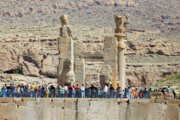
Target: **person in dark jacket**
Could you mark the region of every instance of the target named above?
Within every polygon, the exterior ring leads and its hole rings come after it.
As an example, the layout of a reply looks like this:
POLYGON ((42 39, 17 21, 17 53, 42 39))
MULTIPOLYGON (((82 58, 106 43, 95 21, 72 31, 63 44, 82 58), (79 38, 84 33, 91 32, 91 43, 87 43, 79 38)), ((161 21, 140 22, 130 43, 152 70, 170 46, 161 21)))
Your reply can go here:
POLYGON ((111 83, 109 90, 110 88, 110 98, 114 98, 114 88, 111 83))
POLYGON ((177 95, 175 91, 173 90, 172 90, 174 97, 174 99, 175 101, 177 96, 175 95, 177 95))

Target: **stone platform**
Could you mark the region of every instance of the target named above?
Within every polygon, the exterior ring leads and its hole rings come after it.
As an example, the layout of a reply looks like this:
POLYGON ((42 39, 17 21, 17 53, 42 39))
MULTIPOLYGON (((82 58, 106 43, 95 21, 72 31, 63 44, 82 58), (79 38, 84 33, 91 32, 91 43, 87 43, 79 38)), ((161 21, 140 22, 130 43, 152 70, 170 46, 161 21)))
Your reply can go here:
POLYGON ((31 98, 0 98, 0 120, 180 120, 180 100, 170 100, 158 101, 146 99, 129 99, 131 100, 123 99, 86 99, 56 98, 37 98, 39 99, 31 98))

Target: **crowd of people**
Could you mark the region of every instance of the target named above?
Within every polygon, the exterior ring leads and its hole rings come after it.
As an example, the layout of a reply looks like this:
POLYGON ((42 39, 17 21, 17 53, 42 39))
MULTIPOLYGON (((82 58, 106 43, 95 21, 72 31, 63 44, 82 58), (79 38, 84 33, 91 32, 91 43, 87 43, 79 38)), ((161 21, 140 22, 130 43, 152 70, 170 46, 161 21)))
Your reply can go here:
POLYGON ((38 98, 58 97, 62 98, 66 97, 73 98, 118 98, 137 99, 141 99, 145 98, 146 99, 150 99, 150 93, 153 92, 160 92, 170 94, 170 92, 174 95, 174 99, 178 99, 178 97, 174 90, 172 90, 171 92, 170 87, 159 90, 155 89, 153 91, 150 87, 149 89, 143 88, 145 89, 131 88, 129 87, 122 90, 120 86, 118 84, 116 89, 111 85, 106 85, 102 88, 100 89, 92 85, 89 87, 84 86, 84 84, 83 83, 80 87, 78 84, 74 85, 66 85, 63 87, 59 86, 55 87, 54 85, 46 86, 35 86, 34 84, 30 85, 18 85, 16 86, 12 84, 7 86, 6 83, 1 89, 0 93, 0 97, 34 97, 38 98))

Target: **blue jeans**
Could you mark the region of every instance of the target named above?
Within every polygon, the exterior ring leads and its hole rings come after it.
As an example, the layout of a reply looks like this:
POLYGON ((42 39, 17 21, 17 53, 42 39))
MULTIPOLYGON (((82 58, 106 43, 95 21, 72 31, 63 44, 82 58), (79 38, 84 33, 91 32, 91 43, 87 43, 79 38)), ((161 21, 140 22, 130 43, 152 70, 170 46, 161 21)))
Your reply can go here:
POLYGON ((7 93, 6 90, 3 94, 3 97, 7 97, 7 93))
POLYGON ((85 98, 85 91, 81 91, 81 98, 85 98))
POLYGON ((34 91, 31 91, 31 97, 34 97, 34 91))
POLYGON ((79 98, 80 97, 79 93, 81 92, 78 90, 76 90, 76 98, 79 98))
POLYGON ((107 92, 103 92, 103 97, 106 98, 107 98, 107 92))
POLYGON ((110 91, 110 98, 114 98, 114 96, 113 91, 110 91))

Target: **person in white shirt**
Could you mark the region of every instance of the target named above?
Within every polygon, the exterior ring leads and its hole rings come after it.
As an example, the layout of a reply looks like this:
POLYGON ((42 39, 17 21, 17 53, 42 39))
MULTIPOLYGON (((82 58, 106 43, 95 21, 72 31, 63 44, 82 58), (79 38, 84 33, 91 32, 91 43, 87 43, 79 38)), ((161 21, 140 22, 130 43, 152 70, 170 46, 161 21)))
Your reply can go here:
POLYGON ((104 98, 108 97, 107 96, 108 88, 106 84, 104 87, 104 98))
POLYGON ((68 88, 66 84, 64 87, 65 95, 66 98, 68 95, 68 88))
POLYGON ((81 89, 81 98, 85 98, 85 88, 83 84, 82 85, 80 89, 81 89))

